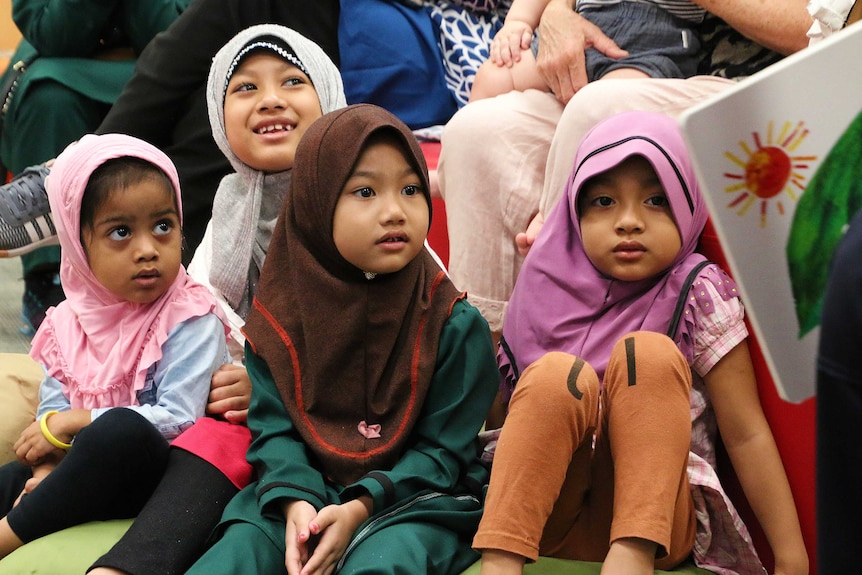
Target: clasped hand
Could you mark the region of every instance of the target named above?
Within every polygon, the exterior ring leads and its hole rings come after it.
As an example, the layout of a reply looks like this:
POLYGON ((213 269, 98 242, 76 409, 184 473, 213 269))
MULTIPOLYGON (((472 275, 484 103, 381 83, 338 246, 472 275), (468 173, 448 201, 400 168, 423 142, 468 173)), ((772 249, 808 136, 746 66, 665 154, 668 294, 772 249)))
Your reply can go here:
POLYGON ((318 512, 310 503, 298 499, 285 505, 286 527, 285 541, 286 545, 285 564, 289 575, 328 575, 333 572, 357 529, 370 516, 371 504, 370 496, 364 496, 346 503, 326 506, 318 512))

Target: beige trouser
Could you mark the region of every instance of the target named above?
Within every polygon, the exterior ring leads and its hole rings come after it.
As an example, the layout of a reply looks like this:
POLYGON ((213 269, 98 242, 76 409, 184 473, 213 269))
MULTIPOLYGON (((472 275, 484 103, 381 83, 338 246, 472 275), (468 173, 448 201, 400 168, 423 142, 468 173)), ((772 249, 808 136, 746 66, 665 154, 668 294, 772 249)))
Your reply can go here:
POLYGON ((540 211, 546 215, 562 195, 578 144, 587 131, 602 119, 627 110, 649 110, 676 116, 686 109, 734 85, 733 81, 710 76, 699 76, 687 79, 606 79, 588 84, 573 97, 565 108, 552 94, 533 90, 514 92, 474 102, 461 109, 447 124, 444 132, 438 170, 441 194, 445 199, 449 240, 449 272, 458 289, 467 291, 469 300, 481 311, 493 331, 500 331, 507 303, 523 259, 517 252, 514 240, 515 234, 525 231, 533 216, 540 211))
POLYGON ((586 363, 572 355, 552 351, 526 369, 518 382, 496 449, 484 514, 472 546, 478 550, 493 549, 508 551, 533 560, 540 556, 603 562, 612 541, 635 536, 658 543, 656 568, 669 569, 690 555, 695 539, 695 518, 686 469, 691 433, 689 402, 691 379, 689 367, 672 341, 664 335, 638 331, 619 340, 612 353, 601 392, 595 371, 586 363))

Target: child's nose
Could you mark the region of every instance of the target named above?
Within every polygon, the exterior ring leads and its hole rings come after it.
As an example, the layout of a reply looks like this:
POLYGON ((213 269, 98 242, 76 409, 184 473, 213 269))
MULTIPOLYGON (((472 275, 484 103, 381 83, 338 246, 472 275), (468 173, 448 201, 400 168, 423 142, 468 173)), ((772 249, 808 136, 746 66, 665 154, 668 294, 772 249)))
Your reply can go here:
POLYGON ((382 214, 385 223, 400 223, 406 220, 406 212, 401 202, 401 195, 392 195, 390 196, 384 196, 384 208, 382 214))
POLYGON ((153 259, 158 256, 158 250, 156 241, 151 236, 146 235, 136 237, 135 248, 135 252, 134 252, 136 260, 141 261, 145 261, 153 259))
POLYGON ((617 228, 622 231, 629 232, 643 230, 643 218, 639 206, 622 206, 619 212, 619 216, 617 222, 617 228))
POLYGON ((267 89, 262 92, 259 104, 260 109, 284 108, 286 105, 285 101, 277 90, 273 89, 267 89))

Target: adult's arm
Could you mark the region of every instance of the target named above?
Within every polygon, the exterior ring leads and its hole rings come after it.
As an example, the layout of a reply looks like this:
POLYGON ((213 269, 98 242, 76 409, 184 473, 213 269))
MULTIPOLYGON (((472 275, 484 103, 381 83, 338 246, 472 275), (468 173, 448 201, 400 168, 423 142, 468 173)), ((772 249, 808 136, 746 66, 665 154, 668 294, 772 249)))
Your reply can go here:
POLYGON ((95 50, 101 35, 112 15, 112 10, 99 3, 76 2, 72 3, 55 0, 14 0, 12 7, 13 20, 25 39, 33 45, 43 56, 89 57, 95 50))
POLYGON ((104 2, 70 2, 63 0, 14 0, 13 5, 13 19, 24 37, 29 42, 44 56, 67 57, 91 57, 97 50, 103 35, 111 25, 122 26, 136 50, 140 50, 158 33, 167 28, 190 0, 145 0, 126 3, 120 9, 118 1, 108 5, 104 2))
POLYGON ((808 40, 806 33, 812 22, 812 18, 806 9, 807 0, 692 0, 697 4, 722 19, 729 25, 748 38, 768 48, 784 54, 790 54, 808 46, 808 40))

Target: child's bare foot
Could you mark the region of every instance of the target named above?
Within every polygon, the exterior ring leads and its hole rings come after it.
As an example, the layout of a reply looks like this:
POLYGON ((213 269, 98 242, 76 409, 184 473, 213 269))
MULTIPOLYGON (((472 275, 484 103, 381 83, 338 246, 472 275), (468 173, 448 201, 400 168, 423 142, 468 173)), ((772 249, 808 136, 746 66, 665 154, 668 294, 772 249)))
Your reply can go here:
POLYGON ((510 552, 498 550, 484 550, 482 554, 480 575, 521 575, 525 561, 524 557, 510 552))
POLYGON ((428 174, 429 176, 429 193, 432 198, 442 198, 439 187, 439 181, 436 168, 433 170, 429 170, 428 174))
POLYGON ((125 572, 111 568, 103 567, 99 567, 94 569, 87 572, 87 575, 129 575, 125 572))
POLYGON ((541 213, 537 213, 529 224, 526 231, 516 235, 515 240, 518 251, 523 256, 527 255, 544 223, 544 218, 541 213))
POLYGON ((655 556, 657 543, 638 538, 624 538, 613 542, 602 566, 601 575, 654 575, 655 556))

